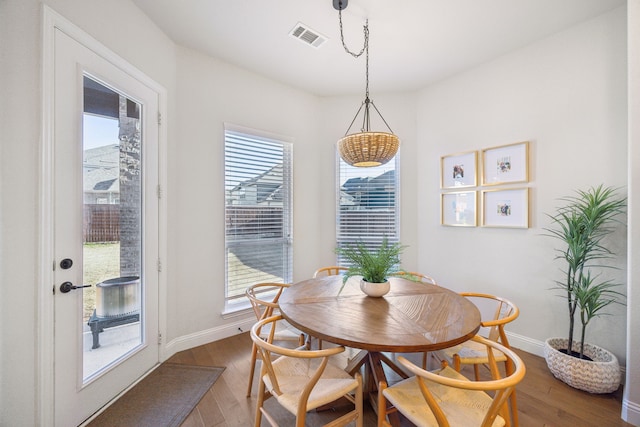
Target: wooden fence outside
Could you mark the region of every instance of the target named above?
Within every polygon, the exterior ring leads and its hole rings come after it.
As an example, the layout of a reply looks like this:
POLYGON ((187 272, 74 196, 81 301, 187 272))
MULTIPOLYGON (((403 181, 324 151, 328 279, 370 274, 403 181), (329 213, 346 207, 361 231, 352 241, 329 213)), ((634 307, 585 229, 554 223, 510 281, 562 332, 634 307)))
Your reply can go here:
MULTIPOLYGON (((282 237, 282 207, 261 207, 227 206, 226 211, 226 232, 241 239, 257 234, 263 236, 268 233, 272 237, 282 237)), ((84 242, 111 242, 120 241, 120 204, 86 204, 84 208, 84 242)), ((394 212, 385 210, 375 211, 356 211, 341 211, 341 227, 340 234, 344 234, 360 236, 395 236, 394 212)))
POLYGON ((84 209, 83 234, 85 243, 108 242, 113 242, 120 241, 120 204, 85 204, 84 209))

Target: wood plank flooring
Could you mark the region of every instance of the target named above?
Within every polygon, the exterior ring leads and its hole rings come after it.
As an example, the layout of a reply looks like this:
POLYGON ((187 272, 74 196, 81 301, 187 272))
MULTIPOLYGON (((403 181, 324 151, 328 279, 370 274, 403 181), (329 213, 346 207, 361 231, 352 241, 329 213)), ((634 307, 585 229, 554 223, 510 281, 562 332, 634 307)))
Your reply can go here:
MULTIPOLYGON (((594 395, 574 389, 557 380, 549 373, 544 359, 518 350, 527 367, 526 377, 517 389, 518 407, 521 427, 632 427, 620 418, 622 391, 622 386, 616 393, 604 395, 594 395)), ((257 385, 257 373, 252 398, 245 398, 250 364, 251 342, 248 332, 178 353, 171 358, 171 362, 189 364, 226 367, 225 371, 185 421, 181 427, 210 427, 253 426, 254 421, 257 385)), ((293 425, 294 418, 287 412, 280 409, 274 399, 269 399, 265 406, 274 409, 282 427, 293 425)), ((335 412, 309 414, 308 426, 318 426, 335 416, 335 412)), ((375 416, 370 406, 365 404, 365 426, 376 426, 375 416)))

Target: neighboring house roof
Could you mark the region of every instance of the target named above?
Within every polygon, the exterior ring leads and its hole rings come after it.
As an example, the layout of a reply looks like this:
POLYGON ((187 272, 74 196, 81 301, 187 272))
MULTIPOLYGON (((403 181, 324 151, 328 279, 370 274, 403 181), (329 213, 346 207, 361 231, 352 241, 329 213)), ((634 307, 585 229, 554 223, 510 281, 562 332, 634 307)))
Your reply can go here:
POLYGON ((233 194, 251 187, 255 187, 256 191, 256 198, 255 202, 260 203, 268 201, 269 202, 283 202, 282 191, 283 164, 277 164, 266 171, 237 185, 231 189, 230 193, 233 194))
POLYGON ((106 191, 111 190, 113 191, 112 187, 115 183, 115 191, 118 191, 117 178, 116 178, 108 180, 99 182, 98 183, 94 185, 93 189, 97 191, 106 191))
POLYGON ((83 188, 84 192, 119 192, 119 144, 112 144, 87 150, 83 151, 83 188))
POLYGON ((375 177, 358 177, 347 180, 341 187, 341 206, 358 206, 366 208, 389 208, 395 204, 395 193, 393 185, 395 173, 393 169, 375 177), (351 197, 346 199, 345 194, 351 197))
POLYGON ((362 191, 384 190, 389 187, 390 183, 393 183, 395 172, 395 170, 390 170, 376 177, 358 177, 347 180, 342 187, 345 191, 351 194, 355 192, 362 191))

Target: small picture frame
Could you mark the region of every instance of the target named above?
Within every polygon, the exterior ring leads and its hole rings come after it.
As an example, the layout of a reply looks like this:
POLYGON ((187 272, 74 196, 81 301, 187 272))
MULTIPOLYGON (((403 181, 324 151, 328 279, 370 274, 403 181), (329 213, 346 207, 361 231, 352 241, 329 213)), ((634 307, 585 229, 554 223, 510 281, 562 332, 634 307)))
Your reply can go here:
POLYGON ((450 189, 468 187, 473 187, 477 186, 477 151, 466 152, 443 156, 441 158, 441 189, 450 189))
POLYGON ((520 188, 496 190, 482 190, 482 227, 488 227, 525 228, 529 228, 529 208, 528 204, 529 194, 529 188, 520 188))
POLYGON ((483 186, 515 183, 528 182, 528 141, 490 148, 482 150, 482 179, 481 181, 483 186))
POLYGON ((450 226, 473 227, 477 226, 477 200, 476 191, 467 191, 465 192, 450 192, 441 194, 441 225, 450 226))

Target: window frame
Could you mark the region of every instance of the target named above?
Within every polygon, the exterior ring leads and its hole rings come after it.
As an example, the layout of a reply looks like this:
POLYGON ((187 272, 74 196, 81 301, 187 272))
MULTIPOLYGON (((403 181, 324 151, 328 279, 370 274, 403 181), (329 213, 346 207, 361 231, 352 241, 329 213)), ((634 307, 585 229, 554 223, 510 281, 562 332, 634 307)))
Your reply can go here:
POLYGON ((223 216, 225 222, 223 226, 224 232, 224 308, 223 315, 245 310, 250 308, 250 304, 244 293, 234 295, 230 296, 230 281, 229 260, 229 249, 234 247, 277 244, 281 245, 283 252, 282 264, 283 276, 276 280, 256 280, 246 284, 242 289, 257 283, 272 281, 291 283, 293 276, 293 140, 288 137, 224 122, 223 139, 223 183, 224 189, 223 216), (254 140, 253 143, 262 141, 266 144, 280 145, 282 150, 282 186, 280 190, 283 198, 282 205, 282 235, 274 238, 264 237, 242 240, 233 240, 233 234, 228 234, 227 217, 229 205, 227 198, 228 194, 229 176, 227 168, 228 137, 240 139, 254 140))
MULTIPOLYGON (((367 247, 371 249, 377 248, 382 242, 383 237, 387 237, 389 243, 393 243, 400 242, 400 222, 401 214, 400 210, 401 202, 400 197, 401 193, 400 168, 400 150, 387 164, 372 168, 365 168, 350 166, 340 158, 338 150, 336 148, 336 237, 335 246, 339 247, 359 241, 364 242, 367 247), (392 221, 388 222, 387 228, 392 230, 393 234, 380 233, 372 236, 370 233, 349 233, 345 234, 342 230, 346 227, 342 224, 343 217, 341 207, 342 190, 343 186, 342 182, 358 176, 356 172, 361 171, 365 174, 368 170, 370 176, 372 171, 378 171, 378 177, 386 169, 388 170, 390 164, 392 164, 394 172, 394 186, 393 193, 394 201, 393 206, 392 221), (350 172, 347 177, 342 177, 345 170, 350 172)), ((336 255, 336 265, 349 267, 349 264, 338 255, 336 255)))

